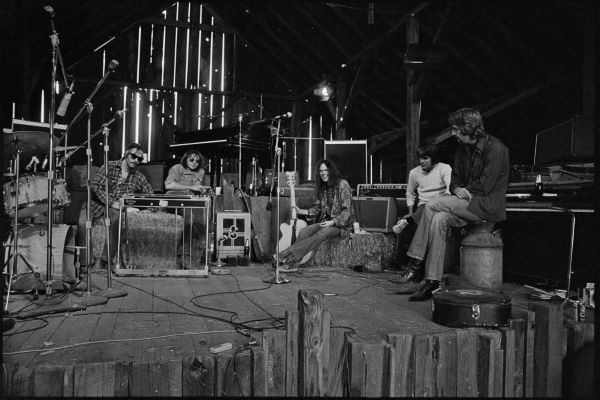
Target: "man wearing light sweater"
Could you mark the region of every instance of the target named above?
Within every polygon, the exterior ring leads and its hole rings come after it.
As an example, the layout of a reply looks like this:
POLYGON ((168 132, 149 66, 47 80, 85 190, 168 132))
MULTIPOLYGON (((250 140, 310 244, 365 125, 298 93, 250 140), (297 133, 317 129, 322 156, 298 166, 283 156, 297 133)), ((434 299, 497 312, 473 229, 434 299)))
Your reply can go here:
POLYGON ((450 195, 449 189, 451 178, 452 169, 450 165, 438 161, 437 148, 433 143, 424 143, 416 149, 420 165, 412 169, 409 173, 406 195, 406 201, 409 213, 400 219, 393 228, 394 233, 400 234, 405 227, 413 224, 418 225, 425 203, 429 200, 433 198, 445 195, 450 195), (418 197, 417 209, 414 211, 414 204, 418 197))

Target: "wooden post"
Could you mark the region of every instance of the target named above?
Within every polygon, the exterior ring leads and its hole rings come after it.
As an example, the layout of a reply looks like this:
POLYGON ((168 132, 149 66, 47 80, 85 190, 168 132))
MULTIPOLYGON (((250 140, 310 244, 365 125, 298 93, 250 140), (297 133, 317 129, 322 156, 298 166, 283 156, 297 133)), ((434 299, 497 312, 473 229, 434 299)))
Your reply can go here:
MULTIPOLYGON (((406 101, 406 162, 406 179, 408 179, 409 170, 418 164, 416 153, 420 140, 420 114, 421 102, 415 99, 414 93, 416 89, 417 79, 415 71, 408 69, 407 74, 406 101)), ((415 44, 419 42, 419 20, 413 15, 407 20, 406 35, 407 47, 411 44, 415 44)))
POLYGON ((457 397, 457 371, 456 367, 457 359, 457 335, 456 331, 452 330, 433 335, 434 341, 434 351, 437 357, 436 374, 435 378, 436 384, 436 396, 443 397, 457 397))
POLYGON ((349 373, 349 397, 388 397, 389 375, 388 371, 389 363, 388 357, 389 353, 389 347, 387 343, 362 343, 357 338, 348 337, 349 373))
POLYGON ((343 376, 345 365, 347 361, 347 347, 345 341, 345 328, 331 328, 329 358, 329 373, 328 375, 326 395, 329 397, 342 397, 344 394, 343 390, 344 376, 343 376))
POLYGON ((521 319, 525 321, 524 330, 524 356, 523 375, 524 379, 523 384, 523 397, 534 397, 534 350, 536 338, 536 313, 530 310, 517 306, 513 303, 512 311, 512 315, 517 318, 521 319))
POLYGON ((505 392, 505 397, 510 397, 509 394, 515 397, 523 397, 524 389, 524 379, 525 357, 525 342, 526 332, 525 321, 522 319, 509 319, 509 329, 514 332, 514 348, 515 346, 514 355, 515 363, 514 367, 513 390, 511 391, 505 392))
POLYGON ((29 397, 33 396, 33 374, 31 369, 27 368, 20 368, 18 363, 10 363, 8 364, 3 364, 5 371, 5 375, 2 381, 2 391, 6 396, 17 397, 29 397))
POLYGON ((329 343, 324 343, 323 339, 324 335, 323 312, 323 294, 315 290, 300 290, 298 294, 299 326, 299 343, 298 396, 324 396, 323 377, 323 360, 324 346, 329 346, 329 343))
POLYGON ((268 396, 276 396, 281 397, 285 395, 286 353, 286 332, 279 330, 267 330, 263 332, 263 339, 262 337, 264 356, 264 371, 266 383, 265 394, 268 396))
POLYGON ((413 336, 410 334, 404 334, 394 333, 388 335, 388 341, 390 345, 389 356, 389 397, 414 397, 414 365, 413 336))
POLYGON ((478 368, 477 361, 477 335, 472 329, 462 329, 457 331, 457 391, 456 395, 459 397, 475 397, 479 396, 477 382, 478 368))
POLYGON ((101 362, 97 363, 79 365, 74 370, 74 382, 73 395, 77 397, 114 397, 115 393, 116 363, 101 362))
POLYGON ((563 359, 566 354, 566 330, 563 324, 563 306, 538 302, 530 304, 530 308, 535 311, 536 319, 535 351, 534 364, 534 396, 547 397, 560 397, 562 394, 562 367, 563 359))
POLYGON ((34 384, 33 391, 33 396, 38 397, 64 397, 64 375, 65 371, 64 367, 52 365, 43 365, 35 368, 33 375, 34 384))
POLYGON ((289 397, 298 397, 298 389, 299 353, 299 315, 298 311, 286 311, 286 337, 285 360, 285 395, 289 397))
POLYGON ((209 353, 205 354, 200 354, 186 357, 182 361, 182 395, 185 397, 212 397, 214 394, 214 356, 209 353))
MULTIPOLYGON (((503 393, 500 393, 500 396, 507 397, 515 397, 516 366, 516 334, 515 329, 504 327, 500 328, 502 336, 502 347, 504 351, 504 359, 503 366, 504 374, 503 393)), ((521 372, 521 380, 522 378, 522 370, 521 372)))

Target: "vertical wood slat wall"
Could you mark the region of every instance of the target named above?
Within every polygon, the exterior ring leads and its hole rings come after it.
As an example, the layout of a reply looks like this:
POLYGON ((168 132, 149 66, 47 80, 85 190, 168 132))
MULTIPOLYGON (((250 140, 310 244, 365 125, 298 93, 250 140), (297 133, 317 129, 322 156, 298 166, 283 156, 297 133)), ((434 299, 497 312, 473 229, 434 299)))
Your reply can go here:
MULTIPOLYGON (((120 88, 121 100, 116 102, 129 110, 125 115, 125 131, 113 136, 111 147, 118 149, 116 156, 122 152, 122 143, 137 141, 147 150, 149 161, 162 158, 160 147, 170 138, 162 136, 163 127, 171 125, 182 131, 189 131, 223 126, 232 122, 225 111, 220 111, 234 100, 223 95, 199 94, 192 89, 223 91, 233 90, 233 71, 236 65, 228 58, 233 56, 234 34, 201 30, 167 25, 161 26, 142 22, 138 28, 130 31, 127 38, 128 60, 123 66, 127 68, 126 75, 141 86, 145 84, 190 89, 190 91, 163 91, 151 89, 120 88), (210 115, 222 116, 211 120, 210 115)), ((199 3, 179 2, 163 11, 162 19, 193 25, 202 24, 215 25, 215 19, 199 3)))

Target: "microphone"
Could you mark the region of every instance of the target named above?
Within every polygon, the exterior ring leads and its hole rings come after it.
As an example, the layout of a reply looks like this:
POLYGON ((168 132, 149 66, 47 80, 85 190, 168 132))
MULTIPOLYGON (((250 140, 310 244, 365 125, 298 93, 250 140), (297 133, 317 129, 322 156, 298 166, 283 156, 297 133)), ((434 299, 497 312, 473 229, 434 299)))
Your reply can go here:
POLYGON ((124 108, 121 110, 116 111, 114 116, 113 119, 118 119, 122 118, 124 114, 127 110, 127 108, 124 108))
POLYGON ((49 13, 51 18, 54 18, 55 14, 55 11, 52 6, 48 5, 47 5, 43 7, 45 11, 49 13))
POLYGON ((36 155, 33 155, 29 163, 26 165, 25 169, 28 171, 30 171, 34 165, 35 164, 36 166, 40 162, 36 155))
POLYGON ((73 91, 74 83, 73 81, 67 91, 64 95, 56 113, 58 116, 63 117, 65 116, 68 106, 74 93, 73 91))
POLYGON ((42 162, 41 169, 41 170, 45 170, 48 164, 48 156, 47 154, 42 162))
POLYGON ((293 114, 291 113, 293 112, 286 112, 286 113, 279 115, 273 118, 273 120, 283 119, 287 118, 291 118, 293 114))
POLYGON ((113 60, 110 61, 108 68, 108 70, 112 72, 113 71, 119 66, 119 62, 118 61, 113 59, 113 60))

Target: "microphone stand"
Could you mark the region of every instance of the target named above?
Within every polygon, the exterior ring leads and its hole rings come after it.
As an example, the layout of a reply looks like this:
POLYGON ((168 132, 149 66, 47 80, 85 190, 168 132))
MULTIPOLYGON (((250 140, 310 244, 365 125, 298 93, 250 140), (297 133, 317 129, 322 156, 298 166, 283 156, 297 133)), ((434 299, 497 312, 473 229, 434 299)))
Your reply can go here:
MULTIPOLYGON (((104 221, 105 229, 105 235, 107 255, 107 289, 98 291, 93 293, 94 296, 103 296, 108 298, 121 297, 125 296, 129 293, 119 290, 114 290, 112 287, 112 279, 110 247, 110 222, 109 211, 110 207, 109 200, 109 162, 108 158, 109 146, 108 142, 110 129, 109 129, 107 124, 104 124, 102 128, 104 135, 104 155, 105 177, 105 217, 104 221)), ((119 227, 114 228, 119 230, 119 227)), ((88 148, 89 146, 89 140, 88 142, 88 148)))
MULTIPOLYGON (((92 286, 90 269, 91 259, 91 234, 92 224, 91 201, 91 187, 92 183, 91 179, 92 169, 91 129, 91 116, 93 109, 92 103, 87 102, 85 103, 87 114, 87 147, 86 151, 87 159, 87 183, 86 187, 87 191, 86 204, 86 236, 85 240, 86 258, 86 266, 88 270, 86 276, 86 291, 85 295, 78 298, 76 303, 90 306, 99 305, 107 303, 108 298, 104 296, 91 295, 91 286, 92 286)), ((80 280, 69 289, 73 291, 83 280, 79 276, 80 280)), ((77 147, 81 148, 82 146, 77 147)))
POLYGON ((49 112, 49 150, 48 154, 49 164, 47 176, 48 177, 47 200, 48 198, 47 234, 46 293, 46 299, 52 295, 52 281, 53 259, 52 248, 53 244, 52 240, 53 222, 53 202, 52 198, 54 175, 54 157, 53 152, 54 146, 53 142, 54 132, 54 125, 56 106, 56 94, 55 90, 57 70, 57 57, 59 41, 57 32, 56 32, 53 18, 50 19, 52 31, 50 37, 52 46, 51 79, 50 92, 51 96, 49 112))
POLYGON ((238 122, 239 130, 238 137, 239 135, 238 142, 239 147, 238 150, 238 187, 241 193, 242 189, 242 126, 243 114, 239 114, 238 117, 238 122))
MULTIPOLYGON (((279 229, 280 223, 280 185, 279 178, 281 170, 281 150, 278 145, 279 143, 279 134, 281 121, 278 119, 277 133, 275 146, 277 167, 277 183, 276 187, 277 193, 277 206, 276 229, 279 229)), ((275 259, 275 276, 270 279, 264 280, 265 283, 280 284, 289 283, 290 280, 279 276, 279 253, 280 251, 279 240, 277 240, 275 259)))
MULTIPOLYGON (((64 138, 65 140, 64 147, 67 147, 68 134, 71 130, 73 126, 85 110, 88 102, 89 104, 96 93, 108 77, 109 74, 114 71, 118 64, 116 60, 112 60, 103 76, 89 95, 84 102, 84 103, 70 123, 68 125, 62 137, 58 139, 58 144, 60 144, 64 138), (115 63, 114 67, 110 67, 113 65, 113 61, 115 63)), ((52 92, 54 93, 54 89, 52 92)))

